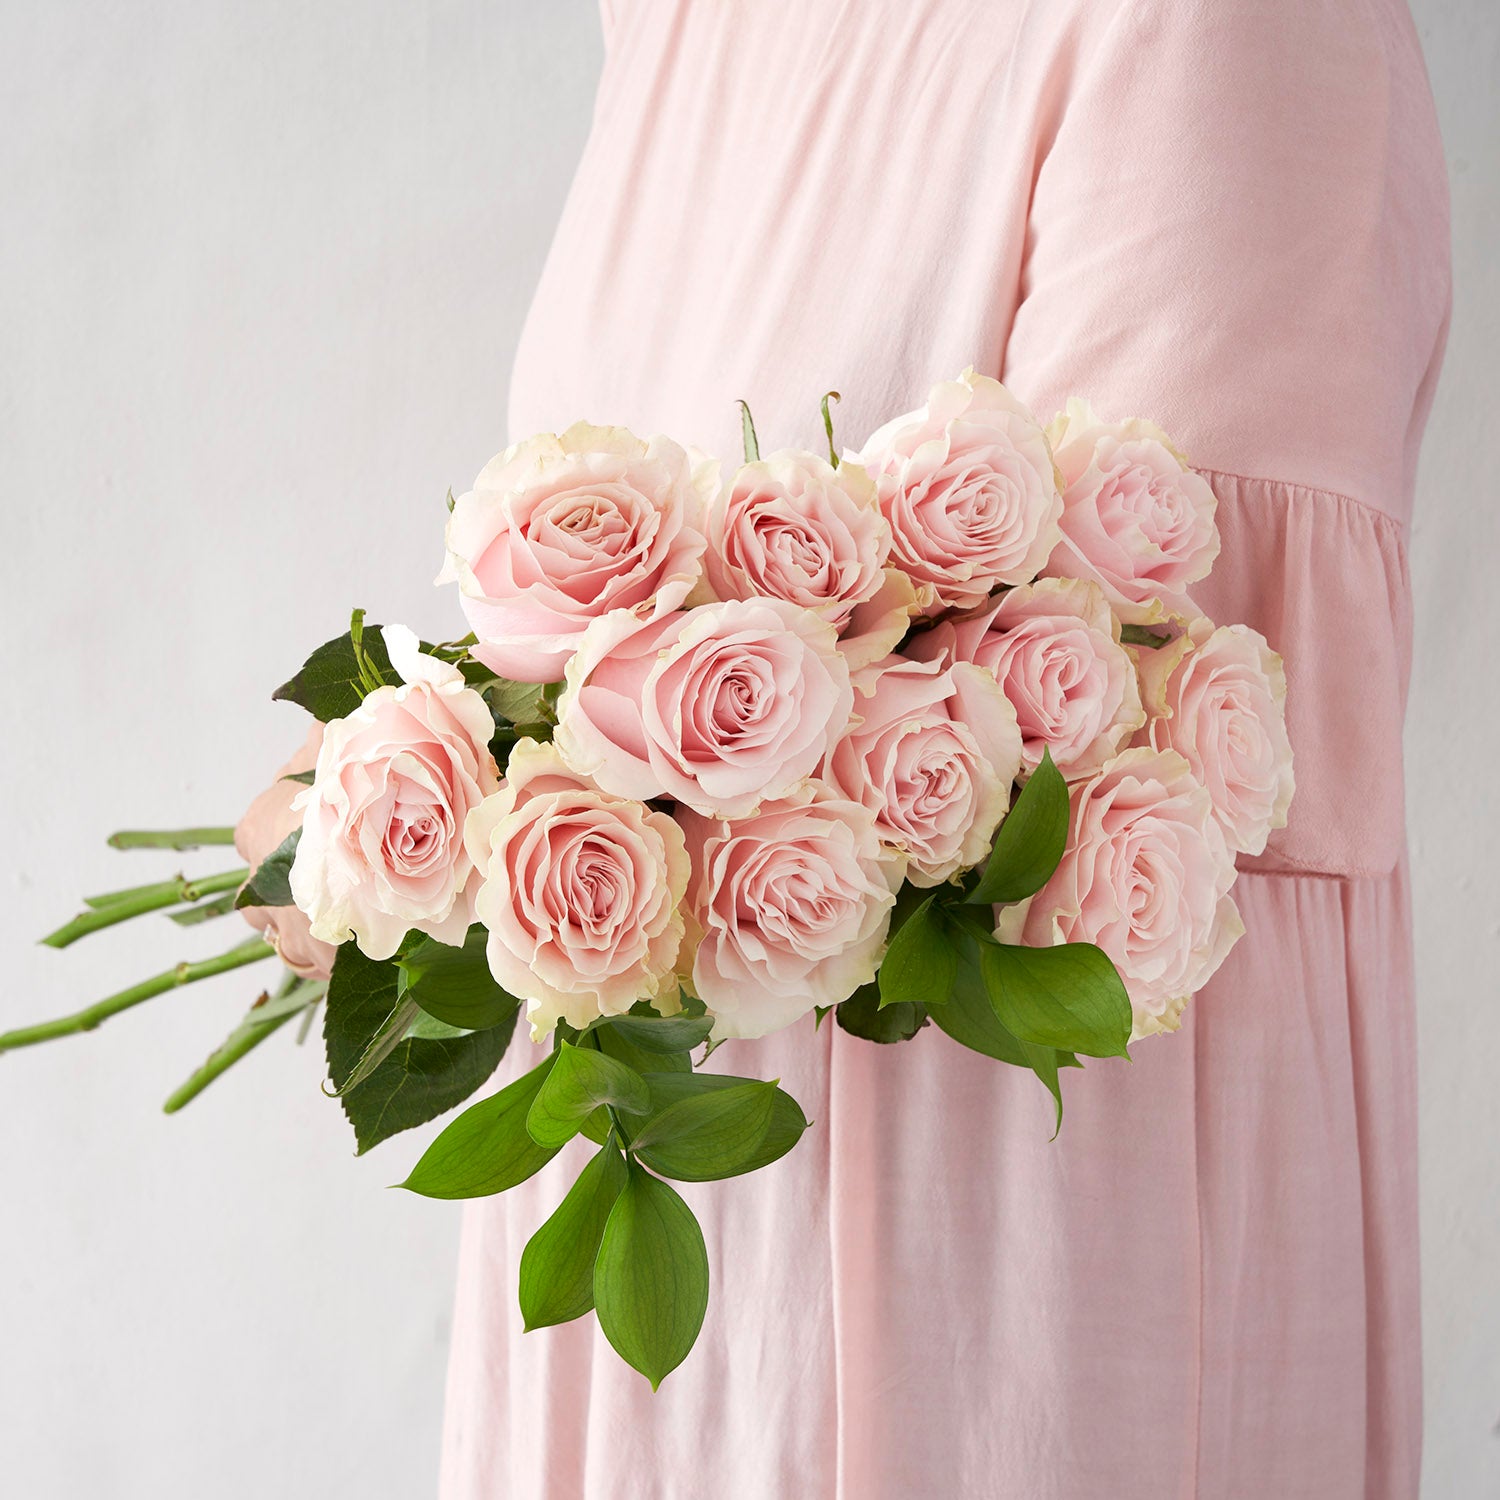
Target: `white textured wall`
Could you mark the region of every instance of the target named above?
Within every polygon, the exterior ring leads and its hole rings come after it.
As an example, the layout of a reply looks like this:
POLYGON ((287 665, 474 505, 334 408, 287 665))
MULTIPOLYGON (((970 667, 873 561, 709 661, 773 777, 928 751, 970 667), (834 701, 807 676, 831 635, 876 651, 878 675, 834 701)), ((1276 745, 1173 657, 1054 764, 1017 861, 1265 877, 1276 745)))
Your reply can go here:
MULTIPOLYGON (((453 618, 424 580, 436 566, 444 487, 462 485, 501 441, 510 351, 584 132, 600 52, 591 0, 320 0, 316 2, 0 0, 0 605, 7 707, 0 750, 4 983, 0 1026, 70 1008, 175 957, 203 955, 239 936, 228 922, 184 933, 151 918, 61 954, 31 946, 83 893, 171 873, 175 860, 105 850, 112 826, 231 819, 300 732, 298 712, 265 697, 308 647, 341 628, 344 601, 439 631, 453 618)), ((418 1497, 432 1492, 457 1211, 379 1190, 404 1174, 415 1143, 398 1139, 356 1164, 337 1108, 318 1095, 319 1058, 283 1033, 174 1120, 155 1106, 233 1023, 255 983, 247 974, 160 999, 92 1037, 0 1060, 0 1492, 32 1500, 418 1497)), ((1417 0, 1453 171, 1459 313, 1425 466, 1413 561, 1419 608, 1418 674, 1409 742, 1421 984, 1429 1421, 1426 1495, 1436 1500, 1500 1494, 1500 1139, 1496 795, 1483 751, 1500 729, 1492 575, 1500 537, 1478 435, 1493 434, 1500 324, 1500 119, 1489 85, 1500 69, 1500 13, 1490 0, 1417 0)))
MULTIPOLYGON (((5 710, 0 745, 1 1025, 69 1008, 179 957, 216 952, 241 936, 238 918, 186 932, 151 917, 61 953, 33 946, 82 894, 173 873, 174 857, 110 852, 102 839, 115 826, 231 821, 302 735, 304 715, 268 694, 314 645, 345 627, 348 605, 452 635, 457 605, 435 588, 447 485, 462 488, 502 443, 511 352, 587 126, 601 44, 589 0, 120 0, 0 0, 0 618, 5 710)), ((321 1058, 284 1031, 174 1119, 157 1106, 233 1024, 256 987, 250 971, 155 1001, 94 1035, 0 1059, 0 1496, 16 1500, 419 1500, 434 1490, 458 1209, 384 1191, 415 1159, 416 1136, 391 1141, 358 1163, 338 1106, 320 1096, 321 1058)))
POLYGON ((1445 368, 1424 448, 1410 558, 1416 602, 1416 652, 1406 740, 1418 979, 1426 1415, 1425 1500, 1500 1500, 1500 1008, 1500 766, 1486 749, 1500 733, 1500 616, 1495 579, 1500 552, 1500 488, 1484 455, 1500 438, 1496 390, 1500 375, 1500 6, 1493 0, 1412 0, 1444 133, 1452 199, 1455 308, 1445 368))

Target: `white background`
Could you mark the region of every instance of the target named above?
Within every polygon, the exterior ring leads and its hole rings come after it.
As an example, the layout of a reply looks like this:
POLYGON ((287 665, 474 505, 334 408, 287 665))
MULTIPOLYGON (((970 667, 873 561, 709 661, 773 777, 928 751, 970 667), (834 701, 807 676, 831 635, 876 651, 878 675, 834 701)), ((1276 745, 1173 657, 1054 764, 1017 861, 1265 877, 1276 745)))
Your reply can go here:
MULTIPOLYGON (((439 561, 442 500, 503 444, 507 374, 521 320, 588 123, 601 46, 591 0, 266 0, 250 5, 213 0, 0 0, 0 810, 4 967, 0 1027, 70 1009, 127 981, 239 939, 229 921, 183 932, 153 917, 60 954, 32 944, 86 893, 172 874, 175 857, 111 853, 102 839, 115 826, 231 821, 301 735, 301 713, 266 696, 314 644, 342 629, 345 601, 444 635, 457 631, 451 598, 426 586, 439 561)), ((0 1059, 0 1492, 30 1500, 424 1496, 434 1484, 458 1209, 390 1192, 421 1144, 402 1137, 357 1163, 337 1107, 319 1095, 320 1057, 284 1032, 175 1119, 156 1106, 231 1026, 256 988, 255 970, 159 999, 93 1036, 0 1059)), ((1500 1495, 1500 1052, 1496 757, 1500 696, 1494 417, 1500 340, 1500 9, 1490 0, 1418 0, 1415 6, 1444 125, 1453 191, 1457 308, 1448 363, 1428 440, 1413 545, 1419 644, 1408 741, 1420 983, 1428 1497, 1444 1500, 1500 1495)))

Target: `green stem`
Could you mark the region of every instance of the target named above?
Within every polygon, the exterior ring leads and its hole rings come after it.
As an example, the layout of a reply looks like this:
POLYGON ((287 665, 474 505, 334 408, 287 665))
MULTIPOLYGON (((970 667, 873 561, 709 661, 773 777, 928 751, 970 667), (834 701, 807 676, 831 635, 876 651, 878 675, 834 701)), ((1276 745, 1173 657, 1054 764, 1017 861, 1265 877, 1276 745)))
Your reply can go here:
POLYGON ((290 982, 272 999, 261 998, 267 1014, 263 1020, 257 1019, 256 1008, 252 1008, 242 1024, 163 1104, 164 1113, 173 1114, 182 1108, 225 1072, 286 1023, 309 1009, 326 991, 326 983, 289 976, 290 982))
POLYGON ((160 881, 91 896, 86 896, 82 899, 87 907, 95 909, 106 909, 122 902, 170 890, 176 891, 184 877, 180 874, 167 881, 160 881))
POLYGON ((95 1029, 106 1019, 169 990, 273 956, 275 949, 260 937, 254 937, 223 954, 195 962, 182 962, 168 970, 70 1015, 0 1034, 0 1052, 31 1045, 95 1029))
POLYGON ((107 841, 110 846, 117 849, 157 848, 181 851, 203 847, 232 845, 234 841, 234 827, 202 827, 177 830, 122 830, 111 835, 107 841))
POLYGON ((248 868, 242 868, 192 880, 180 875, 170 880, 117 893, 112 897, 97 897, 92 899, 103 904, 94 905, 42 939, 43 944, 60 949, 91 933, 148 912, 187 902, 194 902, 205 896, 236 889, 249 876, 248 868))
POLYGON ((194 925, 225 915, 234 910, 237 890, 229 890, 211 899, 166 914, 175 922, 183 926, 194 925))
MULTIPOLYGON (((627 1160, 633 1159, 630 1147, 630 1138, 626 1133, 619 1115, 613 1106, 606 1104, 604 1107, 611 1125, 612 1132, 627 1160)), ((593 1050, 603 1052, 597 1031, 587 1030, 580 1036, 578 1046, 591 1046, 593 1050)))

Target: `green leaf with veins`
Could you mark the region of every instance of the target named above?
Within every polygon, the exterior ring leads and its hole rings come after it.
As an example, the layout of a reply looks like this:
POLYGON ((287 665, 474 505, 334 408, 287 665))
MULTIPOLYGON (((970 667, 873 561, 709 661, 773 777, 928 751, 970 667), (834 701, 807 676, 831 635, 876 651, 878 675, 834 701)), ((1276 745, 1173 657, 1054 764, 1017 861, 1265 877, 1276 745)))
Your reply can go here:
POLYGON ((926 1004, 909 1002, 883 1003, 876 983, 861 986, 851 997, 834 1008, 835 1021, 843 1030, 862 1039, 882 1044, 893 1044, 909 1040, 928 1023, 929 1013, 926 1004))
POLYGON ((970 904, 989 905, 1018 902, 1038 892, 1055 871, 1065 849, 1068 835, 1070 808, 1066 783, 1045 748, 1041 762, 1034 770, 998 830, 984 872, 967 899, 970 904))
POLYGON ((635 1135, 631 1145, 633 1155, 661 1176, 688 1181, 718 1180, 741 1174, 759 1164, 759 1152, 773 1118, 777 1085, 771 1082, 747 1081, 725 1089, 703 1092, 676 1102, 648 1120, 635 1135))
POLYGON ((570 1321, 589 1312, 594 1306, 594 1274, 600 1245, 609 1216, 627 1180, 627 1167, 618 1147, 611 1138, 586 1165, 561 1204, 528 1241, 520 1259, 519 1300, 526 1331, 570 1321))
POLYGON ((536 1145, 526 1128, 526 1117, 532 1102, 556 1061, 551 1053, 536 1067, 501 1090, 464 1111, 437 1136, 401 1186, 420 1195, 443 1199, 463 1199, 493 1195, 525 1181, 553 1158, 557 1150, 536 1145))
POLYGON ((302 832, 301 826, 295 829, 266 857, 245 882, 235 900, 235 908, 240 909, 254 906, 281 907, 294 905, 289 880, 302 832))
POLYGON ((1043 948, 980 942, 980 970, 997 1017, 1018 1039, 1096 1057, 1126 1056, 1132 1029, 1132 1008, 1123 982, 1105 954, 1094 945, 1075 943, 1043 948))
MULTIPOLYGON (((347 717, 363 702, 366 692, 357 649, 352 635, 347 632, 317 648, 294 676, 273 693, 273 699, 296 702, 323 723, 347 717)), ((379 626, 365 625, 361 633, 360 649, 371 666, 389 682, 395 678, 379 626)))
POLYGON ((559 1148, 580 1131, 585 1121, 602 1105, 633 1114, 647 1114, 650 1109, 650 1094, 643 1078, 628 1066, 590 1047, 580 1047, 563 1041, 556 1052, 556 1063, 531 1106, 526 1126, 539 1145, 559 1148))
POLYGON ((936 903, 937 895, 929 895, 893 935, 877 974, 877 983, 882 1007, 897 1004, 941 1004, 946 1000, 953 983, 956 965, 953 934, 936 903))
POLYGON ((627 1181, 609 1215, 595 1265, 594 1299, 601 1328, 622 1359, 648 1378, 653 1389, 688 1356, 701 1328, 709 1295, 709 1267, 702 1231, 690 1209, 675 1190, 637 1164, 629 1164, 627 1181))
POLYGON ((486 954, 488 932, 477 922, 469 928, 463 946, 449 946, 427 936, 397 953, 396 961, 402 972, 402 990, 428 1014, 455 1027, 474 1031, 500 1025, 514 1025, 520 1001, 502 988, 491 974, 486 954))
MULTIPOLYGON (((630 1138, 637 1138, 663 1113, 682 1102, 750 1085, 763 1085, 762 1081, 724 1074, 663 1072, 646 1075, 651 1101, 651 1113, 646 1121, 622 1119, 621 1123, 630 1138)), ((757 1170, 778 1160, 794 1147, 809 1124, 801 1108, 793 1097, 777 1085, 772 1096, 770 1118, 764 1134, 755 1149, 742 1157, 735 1175, 757 1170)))
POLYGON ((961 1045, 1002 1062, 1034 1071, 1053 1096, 1055 1110, 1055 1130, 1061 1126, 1063 1106, 1058 1072, 1059 1066, 1079 1066, 1072 1053, 1061 1053, 1052 1048, 1025 1041, 1013 1034, 996 1015, 980 966, 981 941, 967 931, 958 939, 959 957, 958 975, 949 1004, 932 1013, 934 1024, 961 1045))

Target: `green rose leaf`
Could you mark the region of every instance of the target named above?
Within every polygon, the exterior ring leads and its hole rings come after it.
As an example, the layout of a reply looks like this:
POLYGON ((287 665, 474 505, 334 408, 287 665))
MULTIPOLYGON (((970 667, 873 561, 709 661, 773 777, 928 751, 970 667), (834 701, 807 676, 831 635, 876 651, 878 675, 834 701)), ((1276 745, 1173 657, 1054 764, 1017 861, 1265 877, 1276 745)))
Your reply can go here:
POLYGON ((953 936, 933 896, 927 896, 891 938, 877 977, 880 1005, 941 1003, 946 1000, 953 984, 956 968, 953 936))
POLYGON ((526 1331, 567 1322, 588 1313, 594 1306, 594 1267, 607 1221, 627 1179, 627 1169, 619 1148, 610 1139, 585 1167, 559 1207, 529 1240, 520 1259, 519 1300, 526 1331))
MULTIPOLYGON (((316 649, 296 675, 272 693, 273 699, 296 702, 324 723, 347 717, 362 703, 366 694, 354 639, 351 633, 347 632, 316 649)), ((360 646, 368 663, 388 681, 396 680, 379 626, 364 626, 360 646)))
POLYGON ((357 1087, 372 1074, 410 1033, 414 1022, 421 1013, 415 1001, 407 998, 398 998, 391 1012, 376 1030, 357 1063, 337 1090, 341 1095, 357 1087))
POLYGON ((686 1358, 698 1336, 706 1312, 709 1289, 709 1267, 702 1231, 687 1204, 674 1189, 633 1162, 628 1166, 628 1179, 610 1211, 594 1268, 594 1299, 601 1329, 620 1356, 650 1381, 653 1389, 686 1358))
POLYGON ((970 903, 991 905, 1017 902, 1037 893, 1053 874, 1065 850, 1069 824, 1069 802, 1066 783, 1045 749, 1041 760, 998 829, 985 872, 967 899, 970 903))
POLYGON ((302 831, 298 826, 261 863, 241 888, 234 904, 237 909, 256 906, 276 907, 294 905, 289 879, 302 831))
POLYGON ((1132 1008, 1124 985, 1109 959, 1094 945, 1075 943, 1043 948, 981 942, 979 948, 980 971, 994 1011, 1005 1027, 1022 1040, 1095 1057, 1125 1056, 1132 1029, 1132 1008))
POLYGON ((544 722, 548 710, 547 685, 518 682, 502 677, 496 677, 485 685, 483 692, 493 714, 511 725, 529 725, 544 722))
POLYGON ((367 959, 352 941, 339 946, 328 990, 323 1024, 329 1075, 344 1111, 354 1129, 360 1155, 391 1135, 431 1120, 462 1102, 493 1073, 509 1042, 513 1024, 443 1038, 403 1037, 364 1079, 351 1086, 349 1080, 398 1004, 399 972, 395 963, 367 959))
POLYGON ((555 1149, 537 1146, 526 1129, 526 1117, 533 1101, 555 1063, 556 1054, 551 1054, 539 1065, 508 1086, 464 1111, 437 1136, 401 1186, 420 1195, 441 1199, 464 1199, 491 1195, 511 1188, 533 1175, 556 1154, 555 1149))
POLYGON ((632 1143, 633 1154, 644 1164, 663 1176, 684 1181, 709 1181, 740 1175, 756 1160, 772 1118, 777 1087, 774 1082, 751 1081, 685 1098, 654 1115, 636 1134, 632 1143))
POLYGON ((651 1018, 625 1015, 607 1019, 597 1027, 600 1032, 609 1031, 630 1041, 640 1050, 655 1054, 687 1053, 706 1040, 713 1027, 713 1018, 680 1016, 651 1018))
MULTIPOLYGON (((929 1013, 926 1005, 919 1002, 900 1002, 889 1004, 882 1000, 876 984, 872 983, 861 987, 855 994, 835 1008, 835 1020, 842 1029, 863 1039, 883 1044, 893 1044, 911 1039, 927 1024, 929 1013)), ((939 1005, 939 1011, 946 1007, 939 1005)))
POLYGON ((456 1027, 475 1031, 506 1024, 514 1025, 519 1001, 495 982, 486 957, 487 931, 482 925, 472 925, 462 947, 453 947, 426 936, 395 959, 403 977, 403 991, 427 1014, 456 1027))
POLYGON ((641 1075, 626 1065, 590 1047, 577 1047, 563 1040, 558 1048, 555 1065, 531 1106, 527 1120, 527 1129, 539 1145, 559 1148, 579 1132, 586 1120, 601 1106, 608 1106, 634 1114, 647 1114, 651 1108, 649 1090, 641 1075))

